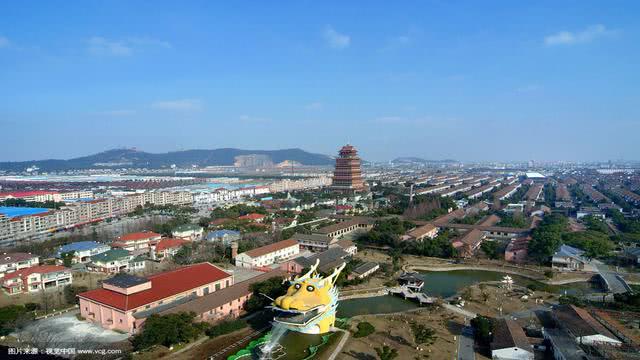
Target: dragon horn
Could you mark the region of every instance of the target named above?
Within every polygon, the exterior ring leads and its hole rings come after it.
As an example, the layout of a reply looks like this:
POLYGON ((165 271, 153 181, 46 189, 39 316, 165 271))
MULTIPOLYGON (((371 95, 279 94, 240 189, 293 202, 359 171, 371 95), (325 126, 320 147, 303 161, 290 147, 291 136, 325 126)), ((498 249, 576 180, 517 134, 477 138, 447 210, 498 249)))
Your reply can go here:
POLYGON ((342 265, 334 269, 334 271, 331 276, 328 277, 324 280, 328 283, 331 283, 333 286, 337 280, 338 276, 343 269, 345 268, 346 264, 346 262, 345 261, 342 265))
POLYGON ((315 264, 311 266, 310 270, 305 274, 301 276, 296 278, 297 281, 303 280, 308 278, 316 271, 318 266, 319 266, 319 259, 316 259, 316 260, 315 264))

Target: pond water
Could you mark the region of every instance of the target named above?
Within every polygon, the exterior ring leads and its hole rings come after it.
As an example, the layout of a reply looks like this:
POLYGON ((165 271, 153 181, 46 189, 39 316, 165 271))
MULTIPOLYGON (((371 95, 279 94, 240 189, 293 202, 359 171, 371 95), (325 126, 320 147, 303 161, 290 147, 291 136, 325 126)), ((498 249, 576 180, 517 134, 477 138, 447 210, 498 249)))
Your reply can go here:
MULTIPOLYGON (((450 271, 434 272, 424 271, 420 272, 420 277, 425 281, 423 292, 431 296, 437 296, 445 298, 451 297, 467 287, 480 282, 495 281, 500 281, 506 274, 498 272, 473 270, 454 270, 450 271)), ((567 294, 579 296, 601 291, 596 284, 585 282, 581 282, 562 285, 547 285, 538 281, 517 275, 510 275, 516 285, 525 286, 533 285, 545 291, 561 294, 567 294)))
POLYGON ((416 304, 410 301, 395 296, 388 295, 384 296, 352 299, 340 301, 337 310, 337 317, 341 318, 367 314, 384 314, 410 310, 417 308, 416 304))

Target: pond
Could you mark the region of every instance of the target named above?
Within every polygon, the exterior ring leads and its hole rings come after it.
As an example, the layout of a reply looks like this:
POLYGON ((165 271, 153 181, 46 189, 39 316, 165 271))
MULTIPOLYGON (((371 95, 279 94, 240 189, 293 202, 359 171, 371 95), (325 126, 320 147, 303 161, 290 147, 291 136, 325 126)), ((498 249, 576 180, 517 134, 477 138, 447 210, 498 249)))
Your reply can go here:
POLYGON ((344 300, 340 301, 337 310, 337 317, 341 318, 348 317, 352 317, 357 315, 374 314, 384 314, 405 311, 417 308, 417 304, 399 297, 388 295, 380 296, 365 298, 360 298, 344 300))
MULTIPOLYGON (((474 284, 490 281, 500 281, 506 274, 498 272, 477 270, 454 270, 441 272, 427 271, 421 271, 420 276, 425 282, 422 291, 431 296, 438 296, 443 298, 447 298, 457 294, 463 289, 474 284)), ((580 282, 563 285, 548 285, 532 279, 516 275, 509 275, 513 278, 515 284, 526 287, 532 285, 537 287, 542 290, 559 294, 567 294, 579 296, 593 293, 601 291, 597 284, 586 282, 580 282)))

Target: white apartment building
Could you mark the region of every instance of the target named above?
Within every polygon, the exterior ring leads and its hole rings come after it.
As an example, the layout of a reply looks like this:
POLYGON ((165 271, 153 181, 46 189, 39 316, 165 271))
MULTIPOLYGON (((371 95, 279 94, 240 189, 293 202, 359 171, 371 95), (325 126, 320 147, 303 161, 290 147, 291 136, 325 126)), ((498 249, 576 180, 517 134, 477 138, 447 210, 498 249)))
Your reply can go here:
POLYGON ((299 254, 300 252, 300 248, 298 242, 293 239, 288 239, 244 252, 237 255, 235 259, 235 265, 247 268, 253 268, 264 267, 283 262, 299 254))

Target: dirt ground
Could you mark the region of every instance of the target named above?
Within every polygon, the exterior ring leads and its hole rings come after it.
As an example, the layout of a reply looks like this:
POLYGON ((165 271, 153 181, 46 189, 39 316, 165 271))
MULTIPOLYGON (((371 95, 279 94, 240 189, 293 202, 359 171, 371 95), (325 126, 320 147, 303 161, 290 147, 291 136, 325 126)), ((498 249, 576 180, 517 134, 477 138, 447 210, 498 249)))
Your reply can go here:
POLYGON ((369 315, 354 317, 351 321, 351 326, 355 331, 357 324, 361 321, 368 321, 377 329, 374 333, 362 338, 350 337, 345 346, 339 355, 338 359, 352 360, 377 359, 375 348, 387 345, 398 350, 398 359, 438 359, 453 358, 458 345, 456 339, 462 328, 464 322, 463 318, 438 307, 425 308, 418 311, 401 314, 385 315, 369 315), (436 330, 435 340, 432 345, 422 344, 416 344, 410 325, 413 321, 436 330))
MULTIPOLYGON (((468 287, 461 295, 466 300, 464 309, 484 316, 497 317, 503 315, 527 311, 542 306, 542 301, 547 302, 556 302, 558 295, 540 291, 536 291, 527 299, 522 299, 523 291, 511 290, 504 289, 492 284, 479 284, 468 287), (538 299, 538 304, 535 300, 538 299)), ((531 316, 534 321, 536 316, 531 316)))

